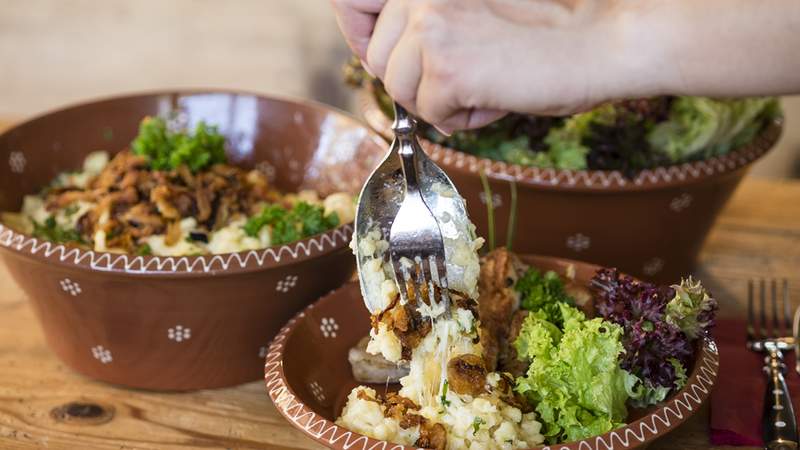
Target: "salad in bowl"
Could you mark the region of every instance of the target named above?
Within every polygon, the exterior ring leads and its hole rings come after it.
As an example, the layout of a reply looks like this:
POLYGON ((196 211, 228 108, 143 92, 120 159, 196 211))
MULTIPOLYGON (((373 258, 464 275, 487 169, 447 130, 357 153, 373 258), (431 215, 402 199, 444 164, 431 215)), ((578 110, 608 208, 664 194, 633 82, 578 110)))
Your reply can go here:
MULTIPOLYGON (((508 244, 523 253, 544 254, 616 267, 635 276, 667 284, 692 271, 705 239, 720 212, 754 162, 770 151, 781 134, 782 120, 778 100, 770 98, 718 99, 690 97, 660 97, 628 100, 596 106, 593 110, 567 117, 546 117, 511 114, 485 127, 444 136, 433 127, 420 122, 421 145, 435 163, 444 169, 466 200, 468 210, 481 235, 500 244, 508 244)), ((346 67, 347 81, 359 87, 358 106, 366 122, 387 139, 391 134, 391 103, 379 80, 373 79, 356 64, 346 67)))
MULTIPOLYGON (((429 124, 420 123, 421 135, 431 142, 480 157, 512 164, 550 169, 575 170, 619 170, 631 177, 641 170, 722 156, 751 142, 764 128, 782 114, 776 98, 715 99, 700 97, 684 97, 664 96, 602 104, 589 111, 565 117, 547 117, 512 113, 481 129, 457 131, 448 137, 429 124)), ((352 86, 369 88, 381 112, 387 117, 392 117, 392 102, 381 82, 366 73, 355 58, 345 68, 346 81, 352 86)))

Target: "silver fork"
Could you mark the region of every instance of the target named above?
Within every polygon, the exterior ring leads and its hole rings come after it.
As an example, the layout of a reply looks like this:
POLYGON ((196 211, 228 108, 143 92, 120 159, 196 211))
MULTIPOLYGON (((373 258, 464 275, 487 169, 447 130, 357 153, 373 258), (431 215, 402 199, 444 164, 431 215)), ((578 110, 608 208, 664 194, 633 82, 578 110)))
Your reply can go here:
POLYGON ((770 284, 771 325, 767 325, 766 282, 762 279, 759 283, 759 319, 757 324, 754 304, 755 286, 751 279, 748 283, 748 310, 747 345, 749 349, 766 354, 764 370, 768 378, 762 417, 763 439, 767 450, 790 450, 798 448, 798 436, 797 425, 791 400, 784 375, 786 367, 783 361, 783 351, 792 351, 796 343, 794 337, 789 334, 792 327, 789 310, 787 282, 784 280, 782 299, 783 320, 780 316, 778 307, 777 280, 772 280, 770 284))
MULTIPOLYGON (((448 282, 448 276, 460 277, 465 268, 448 262, 447 248, 443 244, 444 240, 468 236, 474 237, 474 231, 467 215, 464 201, 447 175, 422 150, 416 138, 416 122, 403 107, 395 103, 394 141, 387 155, 370 176, 361 191, 355 219, 355 249, 363 298, 370 314, 378 314, 389 306, 379 284, 368 282, 364 271, 366 267, 374 268, 375 259, 381 259, 381 264, 388 263, 388 276, 395 278, 404 301, 409 300, 409 286, 413 294, 420 291, 419 286, 426 286, 429 298, 436 292, 430 286, 438 286, 447 295, 447 287, 455 288, 454 284, 448 282), (388 252, 380 253, 371 245, 359 245, 376 230, 390 242, 388 252)), ((449 300, 444 298, 445 312, 449 300)))
POLYGON ((389 239, 390 260, 403 302, 408 302, 412 295, 418 298, 426 291, 431 308, 439 305, 435 298, 436 287, 441 288, 443 312, 449 311, 449 298, 447 294, 447 276, 444 241, 439 224, 431 209, 426 202, 421 191, 424 186, 420 182, 420 164, 425 156, 416 138, 416 122, 403 107, 395 102, 395 119, 393 127, 405 182, 405 195, 392 224, 389 239))

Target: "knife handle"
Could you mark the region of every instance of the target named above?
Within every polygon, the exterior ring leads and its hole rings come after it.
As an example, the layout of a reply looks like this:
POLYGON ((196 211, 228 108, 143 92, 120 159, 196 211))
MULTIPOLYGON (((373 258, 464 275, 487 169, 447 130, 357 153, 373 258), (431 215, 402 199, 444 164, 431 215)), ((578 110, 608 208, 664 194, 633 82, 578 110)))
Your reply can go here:
POLYGON ((765 448, 769 450, 798 450, 798 435, 797 424, 790 396, 784 375, 786 366, 782 361, 782 353, 776 349, 771 349, 765 360, 766 364, 764 369, 768 377, 767 388, 765 394, 764 408, 762 425, 765 448))

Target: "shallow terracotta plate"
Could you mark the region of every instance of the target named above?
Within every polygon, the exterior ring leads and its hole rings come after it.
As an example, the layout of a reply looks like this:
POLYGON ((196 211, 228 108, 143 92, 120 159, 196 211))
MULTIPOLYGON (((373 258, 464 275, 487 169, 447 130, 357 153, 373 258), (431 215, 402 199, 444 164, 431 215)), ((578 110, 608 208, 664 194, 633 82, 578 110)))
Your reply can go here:
MULTIPOLYGON (((269 396, 280 412, 293 426, 321 444, 333 449, 363 450, 370 449, 405 449, 409 447, 376 440, 350 431, 332 423, 342 410, 348 394, 358 384, 353 378, 347 358, 348 350, 368 333, 370 325, 368 313, 364 307, 358 284, 350 283, 324 297, 294 317, 278 334, 269 348, 265 368, 265 380, 269 396)), ((682 424, 707 401, 716 379, 719 362, 715 343, 709 339, 698 343, 695 357, 686 386, 660 405, 645 411, 631 412, 630 424, 606 434, 580 441, 538 448, 557 450, 612 450, 642 448, 682 424)), ((539 268, 554 270, 563 275, 570 265, 576 268, 576 280, 587 284, 599 267, 589 264, 554 258, 532 256, 522 258, 528 263, 539 268)), ((373 386, 381 393, 387 386, 373 386)))

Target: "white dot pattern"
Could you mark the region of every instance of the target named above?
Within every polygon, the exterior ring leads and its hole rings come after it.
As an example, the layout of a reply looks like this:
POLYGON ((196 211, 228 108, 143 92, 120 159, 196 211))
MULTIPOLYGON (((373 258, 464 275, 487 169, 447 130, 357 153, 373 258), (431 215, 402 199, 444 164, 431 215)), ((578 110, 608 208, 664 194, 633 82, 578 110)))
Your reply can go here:
POLYGON ((91 348, 92 356, 103 364, 110 364, 113 360, 111 351, 107 349, 99 345, 91 348))
POLYGON ((576 252, 580 252, 589 249, 591 245, 591 238, 581 233, 576 233, 576 234, 569 236, 566 241, 566 247, 576 252))
POLYGON ((172 327, 167 330, 167 335, 168 339, 177 342, 182 342, 191 339, 191 329, 182 325, 177 325, 174 327, 172 327))
MULTIPOLYGON (((492 196, 492 203, 493 209, 497 209, 503 205, 503 199, 499 194, 495 193, 492 196)), ((485 192, 481 192, 479 195, 479 199, 485 206, 487 203, 487 197, 485 192)))
POLYGON ((26 158, 22 152, 18 151, 12 151, 9 155, 9 159, 8 161, 11 172, 17 174, 22 174, 24 171, 27 164, 26 158))
POLYGON ((60 281, 60 285, 63 291, 74 297, 80 295, 82 291, 80 284, 67 278, 60 281))
POLYGON ((339 327, 338 323, 336 322, 334 318, 324 318, 321 320, 320 329, 324 337, 327 338, 336 338, 339 327))
POLYGON ((687 193, 684 193, 679 196, 674 198, 670 203, 670 209, 676 212, 680 212, 690 207, 693 199, 691 195, 687 193))
POLYGON ((660 258, 656 257, 649 260, 643 265, 643 271, 647 276, 652 276, 658 273, 663 269, 664 265, 664 260, 660 258))
POLYGON ((315 399, 319 402, 324 402, 326 398, 324 391, 320 384, 316 381, 312 381, 309 385, 310 390, 315 399))
POLYGON ((281 281, 279 281, 276 287, 276 291, 284 293, 288 292, 295 287, 298 281, 299 277, 295 275, 289 275, 281 281))

